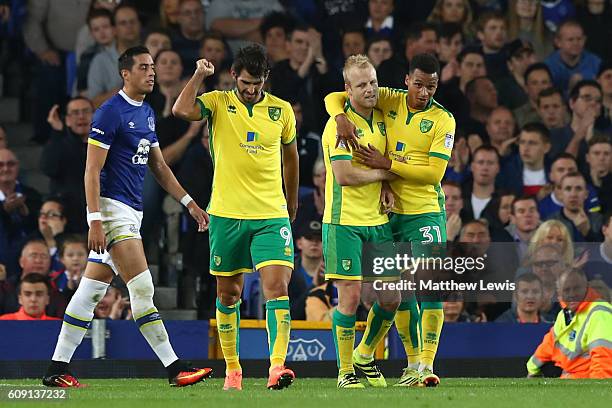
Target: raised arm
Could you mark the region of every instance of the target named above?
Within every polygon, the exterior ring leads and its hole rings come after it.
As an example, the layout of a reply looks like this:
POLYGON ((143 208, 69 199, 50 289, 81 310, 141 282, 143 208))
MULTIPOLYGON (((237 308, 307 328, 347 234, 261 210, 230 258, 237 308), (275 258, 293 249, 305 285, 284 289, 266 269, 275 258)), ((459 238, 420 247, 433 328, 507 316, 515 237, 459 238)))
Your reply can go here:
POLYGON ((203 117, 200 106, 196 101, 197 94, 205 78, 214 74, 214 68, 213 64, 205 59, 199 59, 196 64, 196 70, 180 94, 173 106, 172 113, 179 118, 190 121, 197 121, 203 119, 203 117))
POLYGON ((161 150, 158 145, 150 148, 148 163, 149 168, 157 181, 164 190, 188 209, 190 214, 198 224, 198 231, 205 231, 208 227, 209 217, 196 203, 187 193, 180 184, 171 170, 164 160, 161 150))

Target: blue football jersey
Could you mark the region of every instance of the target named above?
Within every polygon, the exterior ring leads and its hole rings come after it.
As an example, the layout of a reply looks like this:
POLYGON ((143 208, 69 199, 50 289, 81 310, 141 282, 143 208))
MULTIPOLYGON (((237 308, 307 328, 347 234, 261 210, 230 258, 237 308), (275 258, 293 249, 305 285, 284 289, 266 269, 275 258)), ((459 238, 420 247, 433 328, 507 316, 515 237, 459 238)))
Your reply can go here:
POLYGON ((155 128, 155 114, 149 104, 132 100, 122 90, 96 110, 93 119, 88 143, 108 150, 108 154, 100 176, 100 196, 119 201, 137 210, 142 211, 142 198, 143 184, 150 148, 159 146, 155 128))

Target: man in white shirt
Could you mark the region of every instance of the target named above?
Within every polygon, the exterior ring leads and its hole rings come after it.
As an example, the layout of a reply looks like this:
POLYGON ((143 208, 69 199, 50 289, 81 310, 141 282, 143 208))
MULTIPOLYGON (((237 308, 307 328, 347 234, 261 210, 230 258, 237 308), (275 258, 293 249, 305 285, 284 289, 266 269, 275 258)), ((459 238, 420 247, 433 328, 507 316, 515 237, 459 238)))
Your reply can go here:
POLYGON ((468 218, 473 219, 484 218, 492 204, 492 201, 495 195, 495 184, 496 178, 500 170, 500 164, 499 154, 494 146, 488 145, 484 145, 477 148, 474 152, 471 168, 473 179, 472 183, 465 192, 464 199, 465 211, 468 218))

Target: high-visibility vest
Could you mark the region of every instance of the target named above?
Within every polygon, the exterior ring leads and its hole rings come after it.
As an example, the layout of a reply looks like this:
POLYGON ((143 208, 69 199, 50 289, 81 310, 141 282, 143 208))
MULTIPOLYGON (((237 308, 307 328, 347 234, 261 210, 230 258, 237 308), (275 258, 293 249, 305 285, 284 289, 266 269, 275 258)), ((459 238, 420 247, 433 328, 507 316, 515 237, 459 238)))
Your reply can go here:
POLYGON ((563 309, 559 312, 554 325, 545 336, 543 340, 527 363, 527 369, 530 374, 539 374, 541 366, 548 362, 552 362, 563 370, 561 378, 612 378, 612 307, 611 303, 596 300, 597 294, 589 288, 585 301, 579 305, 576 313, 567 325, 563 309))

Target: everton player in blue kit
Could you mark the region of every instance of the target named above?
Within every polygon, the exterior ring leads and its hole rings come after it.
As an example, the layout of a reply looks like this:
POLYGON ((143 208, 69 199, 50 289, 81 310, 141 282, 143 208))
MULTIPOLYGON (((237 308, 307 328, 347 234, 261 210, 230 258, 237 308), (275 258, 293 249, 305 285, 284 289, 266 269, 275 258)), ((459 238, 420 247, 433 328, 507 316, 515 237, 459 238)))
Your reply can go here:
POLYGON ((89 138, 85 177, 85 187, 88 213, 90 257, 84 275, 66 310, 62 327, 51 363, 43 381, 43 385, 61 387, 77 387, 81 385, 68 369, 68 364, 90 325, 97 304, 104 296, 115 272, 127 283, 133 316, 142 334, 167 370, 170 384, 174 386, 187 386, 198 382, 212 374, 209 368, 198 369, 189 367, 176 356, 161 318, 153 303, 154 286, 146 260, 139 232, 142 218, 142 199, 143 181, 147 165, 162 187, 189 209, 191 215, 197 222, 201 232, 208 228, 208 216, 191 198, 180 185, 164 160, 157 140, 153 109, 142 99, 153 90, 155 72, 152 58, 147 49, 141 46, 128 49, 119 58, 119 72, 124 81, 123 89, 100 107, 95 113, 89 138))

